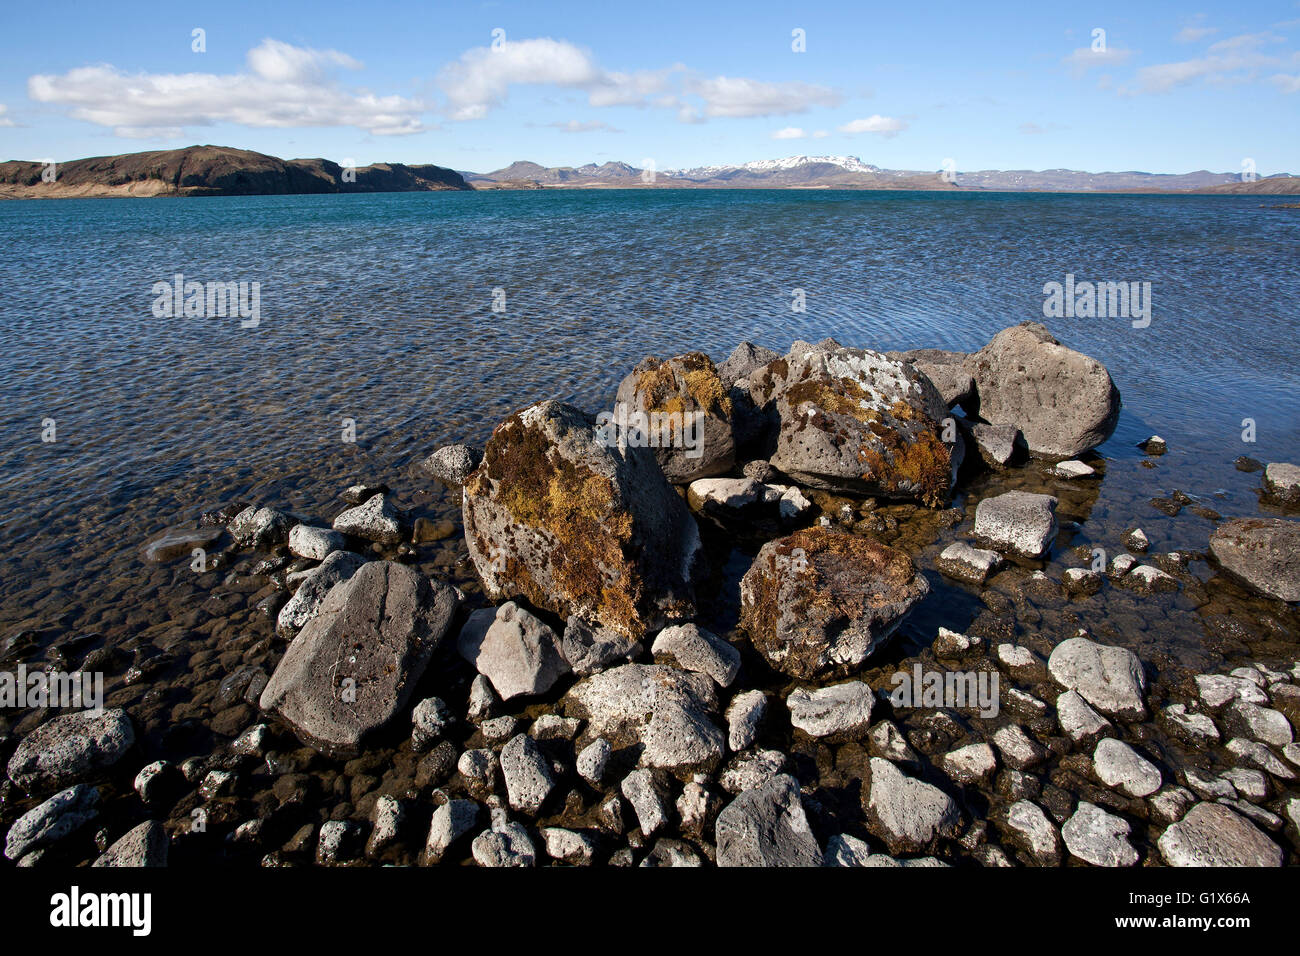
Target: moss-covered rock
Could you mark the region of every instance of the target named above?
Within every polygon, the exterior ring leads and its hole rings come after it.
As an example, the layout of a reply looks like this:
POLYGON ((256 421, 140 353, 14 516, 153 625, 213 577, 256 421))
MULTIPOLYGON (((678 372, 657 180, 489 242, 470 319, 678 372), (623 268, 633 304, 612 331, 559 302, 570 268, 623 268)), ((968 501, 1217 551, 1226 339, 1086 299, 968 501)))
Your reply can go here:
POLYGON ((735 463, 735 446, 732 429, 733 409, 732 401, 714 363, 704 353, 692 352, 665 360, 649 357, 640 362, 619 386, 616 400, 624 416, 639 414, 646 416, 645 426, 639 426, 669 480, 677 484, 684 484, 697 479, 727 474, 735 463))
POLYGON ((752 373, 749 380, 752 402, 767 413, 773 432, 768 439, 771 464, 804 485, 827 490, 920 501, 934 507, 947 502, 963 445, 955 424, 945 429, 947 407, 931 381, 912 365, 865 349, 817 348, 798 349, 752 373))
POLYGON ((592 418, 572 406, 550 401, 539 403, 509 417, 496 428, 484 451, 484 458, 463 488, 464 527, 469 552, 489 597, 496 601, 517 598, 566 618, 572 614, 635 639, 672 621, 689 619, 694 613, 693 579, 701 545, 695 519, 664 476, 650 449, 603 442, 592 418))
POLYGON ((911 607, 927 594, 930 587, 906 554, 863 536, 818 526, 766 543, 741 582, 741 623, 756 648, 775 669, 801 680, 853 673, 887 641, 911 607))

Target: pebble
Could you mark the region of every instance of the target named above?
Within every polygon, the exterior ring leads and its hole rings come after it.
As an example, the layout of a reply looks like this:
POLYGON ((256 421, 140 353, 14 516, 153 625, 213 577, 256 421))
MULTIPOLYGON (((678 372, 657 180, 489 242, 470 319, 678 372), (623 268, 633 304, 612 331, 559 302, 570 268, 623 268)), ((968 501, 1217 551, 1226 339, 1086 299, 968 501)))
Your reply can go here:
POLYGON ((1095 866, 1104 867, 1132 866, 1138 862, 1139 854, 1129 842, 1130 824, 1121 817, 1107 812, 1089 802, 1081 800, 1076 811, 1062 827, 1061 834, 1067 849, 1074 856, 1095 866))
POLYGON ((440 862, 455 842, 472 831, 478 823, 480 811, 478 804, 472 800, 458 799, 451 799, 435 809, 431 821, 424 852, 426 862, 433 864, 440 862))
POLYGON ((767 697, 762 691, 752 690, 737 694, 728 705, 725 714, 728 726, 728 744, 731 751, 737 753, 749 747, 755 742, 762 722, 767 712, 767 697))
POLYGON ((874 694, 868 685, 859 680, 815 689, 799 689, 791 692, 786 699, 792 725, 812 737, 844 739, 859 735, 867 730, 874 701, 874 694))
POLYGON ((1061 842, 1057 829, 1047 817, 1041 807, 1029 800, 1020 800, 1010 806, 1007 810, 1004 820, 1008 840, 1019 846, 1039 864, 1045 866, 1059 866, 1061 855, 1061 842))
POLYGON ((941 767, 948 775, 961 784, 985 787, 991 780, 997 768, 997 762, 992 748, 986 743, 978 743, 966 746, 950 752, 941 757, 939 762, 941 767))
POLYGON ((1094 771, 1104 784, 1132 797, 1143 798, 1155 793, 1160 789, 1162 778, 1159 769, 1151 762, 1139 754, 1127 743, 1111 738, 1104 738, 1097 744, 1093 756, 1094 771))
POLYGON ((604 777, 612 750, 611 744, 603 738, 597 738, 583 749, 578 755, 576 763, 576 768, 580 776, 594 787, 599 787, 604 777))
POLYGON ((524 734, 518 734, 509 741, 501 751, 500 764, 505 783, 510 806, 514 809, 534 816, 554 789, 555 783, 548 763, 532 738, 524 734))
POLYGON ((1183 819, 1167 828, 1157 842, 1162 857, 1169 866, 1261 866, 1276 867, 1282 865, 1282 850, 1251 823, 1232 810, 1219 804, 1199 803, 1183 819))
POLYGON ((620 786, 620 791, 630 804, 637 817, 641 831, 647 837, 651 836, 668 823, 668 817, 660 787, 656 783, 653 773, 647 769, 638 769, 625 776, 620 786))

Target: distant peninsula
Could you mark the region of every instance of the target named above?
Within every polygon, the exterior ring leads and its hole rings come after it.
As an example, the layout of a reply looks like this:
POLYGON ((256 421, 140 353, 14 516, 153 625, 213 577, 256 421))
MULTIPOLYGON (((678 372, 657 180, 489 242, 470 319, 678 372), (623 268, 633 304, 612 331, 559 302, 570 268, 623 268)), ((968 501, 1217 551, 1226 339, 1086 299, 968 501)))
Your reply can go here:
POLYGON ((345 167, 326 159, 281 159, 252 151, 211 145, 74 160, 51 167, 43 162, 0 162, 0 198, 186 197, 472 190, 752 188, 783 189, 924 190, 974 192, 1025 192, 1300 195, 1300 177, 1284 174, 1242 180, 1241 174, 1200 171, 1182 174, 1159 174, 1136 171, 1092 173, 1067 169, 948 172, 882 169, 850 156, 799 156, 729 165, 654 171, 618 162, 569 167, 546 167, 523 160, 489 173, 459 171, 435 165, 375 164, 363 167, 345 167))

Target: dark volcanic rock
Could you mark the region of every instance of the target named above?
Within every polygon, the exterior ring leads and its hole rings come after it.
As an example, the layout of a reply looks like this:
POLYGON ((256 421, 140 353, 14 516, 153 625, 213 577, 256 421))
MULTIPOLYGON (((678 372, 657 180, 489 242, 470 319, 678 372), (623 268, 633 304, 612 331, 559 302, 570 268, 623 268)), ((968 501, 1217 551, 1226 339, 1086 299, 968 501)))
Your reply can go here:
POLYGON ((497 427, 486 447, 484 460, 464 486, 464 527, 469 553, 492 601, 523 597, 532 605, 566 618, 574 614, 635 639, 674 620, 694 617, 693 580, 701 547, 698 528, 684 501, 674 492, 649 448, 609 446, 599 440, 592 418, 574 407, 545 401, 517 413, 497 427))
POLYGON ((260 707, 279 713, 303 741, 327 753, 354 753, 364 735, 386 724, 404 708, 431 655, 447 631, 460 601, 454 588, 440 582, 432 582, 411 568, 391 562, 370 562, 329 592, 317 613, 290 644, 260 698, 260 707))
POLYGON ((824 857, 811 831, 802 803, 797 781, 789 775, 779 774, 757 787, 743 792, 719 813, 715 826, 718 865, 723 867, 738 866, 771 867, 820 867, 824 857))
POLYGON ((929 592, 929 585, 906 554, 868 538, 817 526, 765 544, 741 582, 741 623, 751 641, 772 666, 793 677, 804 679, 853 672, 888 639, 909 609, 929 592))
POLYGON ((1269 597, 1288 602, 1300 601, 1300 521, 1277 518, 1242 518, 1221 523, 1210 536, 1209 549, 1222 568, 1257 592, 1269 597))

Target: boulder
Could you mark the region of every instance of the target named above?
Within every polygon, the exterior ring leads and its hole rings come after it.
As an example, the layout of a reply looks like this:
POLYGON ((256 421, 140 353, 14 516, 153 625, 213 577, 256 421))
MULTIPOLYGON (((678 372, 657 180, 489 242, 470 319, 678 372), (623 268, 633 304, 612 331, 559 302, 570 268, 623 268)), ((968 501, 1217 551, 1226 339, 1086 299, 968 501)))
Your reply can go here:
POLYGON ((917 349, 908 351, 884 353, 887 358, 910 363, 915 369, 931 381, 940 395, 946 408, 969 402, 974 396, 974 380, 967 365, 969 357, 966 353, 933 349, 917 349))
POLYGON ((694 617, 693 580, 701 547, 698 529, 685 503, 666 480, 650 449, 627 446, 598 433, 591 418, 572 406, 543 401, 515 414, 497 427, 486 447, 484 459, 463 488, 464 529, 469 552, 490 600, 525 597, 531 605, 565 618, 573 614, 636 639, 671 622, 694 617))
POLYGON ((1209 544, 1210 552, 1223 570, 1253 590, 1265 596, 1287 602, 1300 602, 1300 521, 1277 518, 1240 518, 1221 523, 1210 536, 1209 544))
POLYGON ((727 388, 711 360, 701 352, 693 352, 665 360, 648 356, 619 385, 616 400, 618 408, 613 419, 628 423, 626 441, 651 448, 668 480, 683 485, 697 479, 726 474, 735 463, 735 446, 732 428, 733 406, 727 388))
POLYGON ((1051 459, 1072 458, 1103 443, 1114 432, 1121 405, 1120 394, 1105 367, 1096 360, 1061 345, 1041 323, 1027 322, 1000 331, 984 348, 970 357, 968 365, 975 382, 974 408, 966 410, 990 424, 1013 425, 1020 429, 1031 455, 1051 459))
POLYGON ((30 791, 53 791, 90 779, 114 766, 134 745, 135 733, 130 719, 123 709, 87 710, 54 717, 27 734, 18 744, 7 765, 8 776, 18 785, 30 791))
POLYGON ((560 638, 546 623, 511 600, 497 608, 494 614, 489 611, 476 611, 461 629, 457 647, 462 657, 490 680, 496 693, 504 701, 520 696, 543 694, 571 670, 561 652, 560 638))
POLYGON ((1276 500, 1286 504, 1300 504, 1300 466, 1287 463, 1271 463, 1266 466, 1263 481, 1263 487, 1266 494, 1276 500))
POLYGON ((797 781, 789 775, 782 774, 773 777, 759 787, 743 791, 719 813, 715 826, 718 865, 722 867, 743 866, 770 867, 813 867, 823 865, 823 855, 813 835, 803 808, 797 781))
POLYGON ((1283 863, 1282 849, 1249 821, 1229 808, 1216 803, 1199 803, 1191 809, 1181 821, 1168 827, 1158 840, 1159 852, 1168 865, 1182 867, 1279 867, 1283 863))
POLYGON ((814 527, 764 544, 741 583, 741 623, 753 644, 774 668, 798 679, 812 679, 833 674, 845 675, 856 671, 894 632, 907 612, 929 592, 929 585, 906 554, 867 538, 828 528, 814 527))
POLYGON ((716 766, 726 751, 726 733, 714 723, 719 708, 715 684, 709 677, 661 665, 627 664, 581 680, 565 696, 566 713, 588 719, 588 735, 603 737, 617 749, 640 744, 642 748, 640 760, 644 766, 676 771, 716 766))
POLYGON ((329 554, 320 565, 308 571, 301 580, 295 593, 281 609, 277 617, 277 631, 282 635, 290 635, 307 623, 318 611, 326 596, 335 585, 351 578, 367 561, 361 555, 348 551, 334 551, 329 554))
POLYGON ((1040 558, 1050 550, 1058 531, 1055 509, 1059 499, 1052 496, 1020 491, 1011 491, 980 501, 976 509, 974 532, 979 541, 1000 551, 1013 553, 1028 558, 1040 558))
POLYGON ((877 352, 847 349, 793 351, 750 375, 751 400, 776 426, 770 463, 801 485, 827 490, 917 501, 938 507, 948 500, 961 453, 961 438, 953 426, 950 445, 945 443, 947 408, 931 381, 909 364, 892 360, 877 352))
POLYGON ((482 459, 482 452, 476 448, 465 444, 455 444, 442 447, 431 454, 422 464, 426 471, 448 486, 462 486, 482 459))
POLYGON ((450 586, 427 578, 407 566, 387 561, 368 563, 329 592, 317 613, 291 642, 261 696, 261 709, 278 713, 306 743, 332 755, 354 753, 364 735, 384 725, 403 710, 432 653, 446 633, 459 605, 459 593, 450 586))

